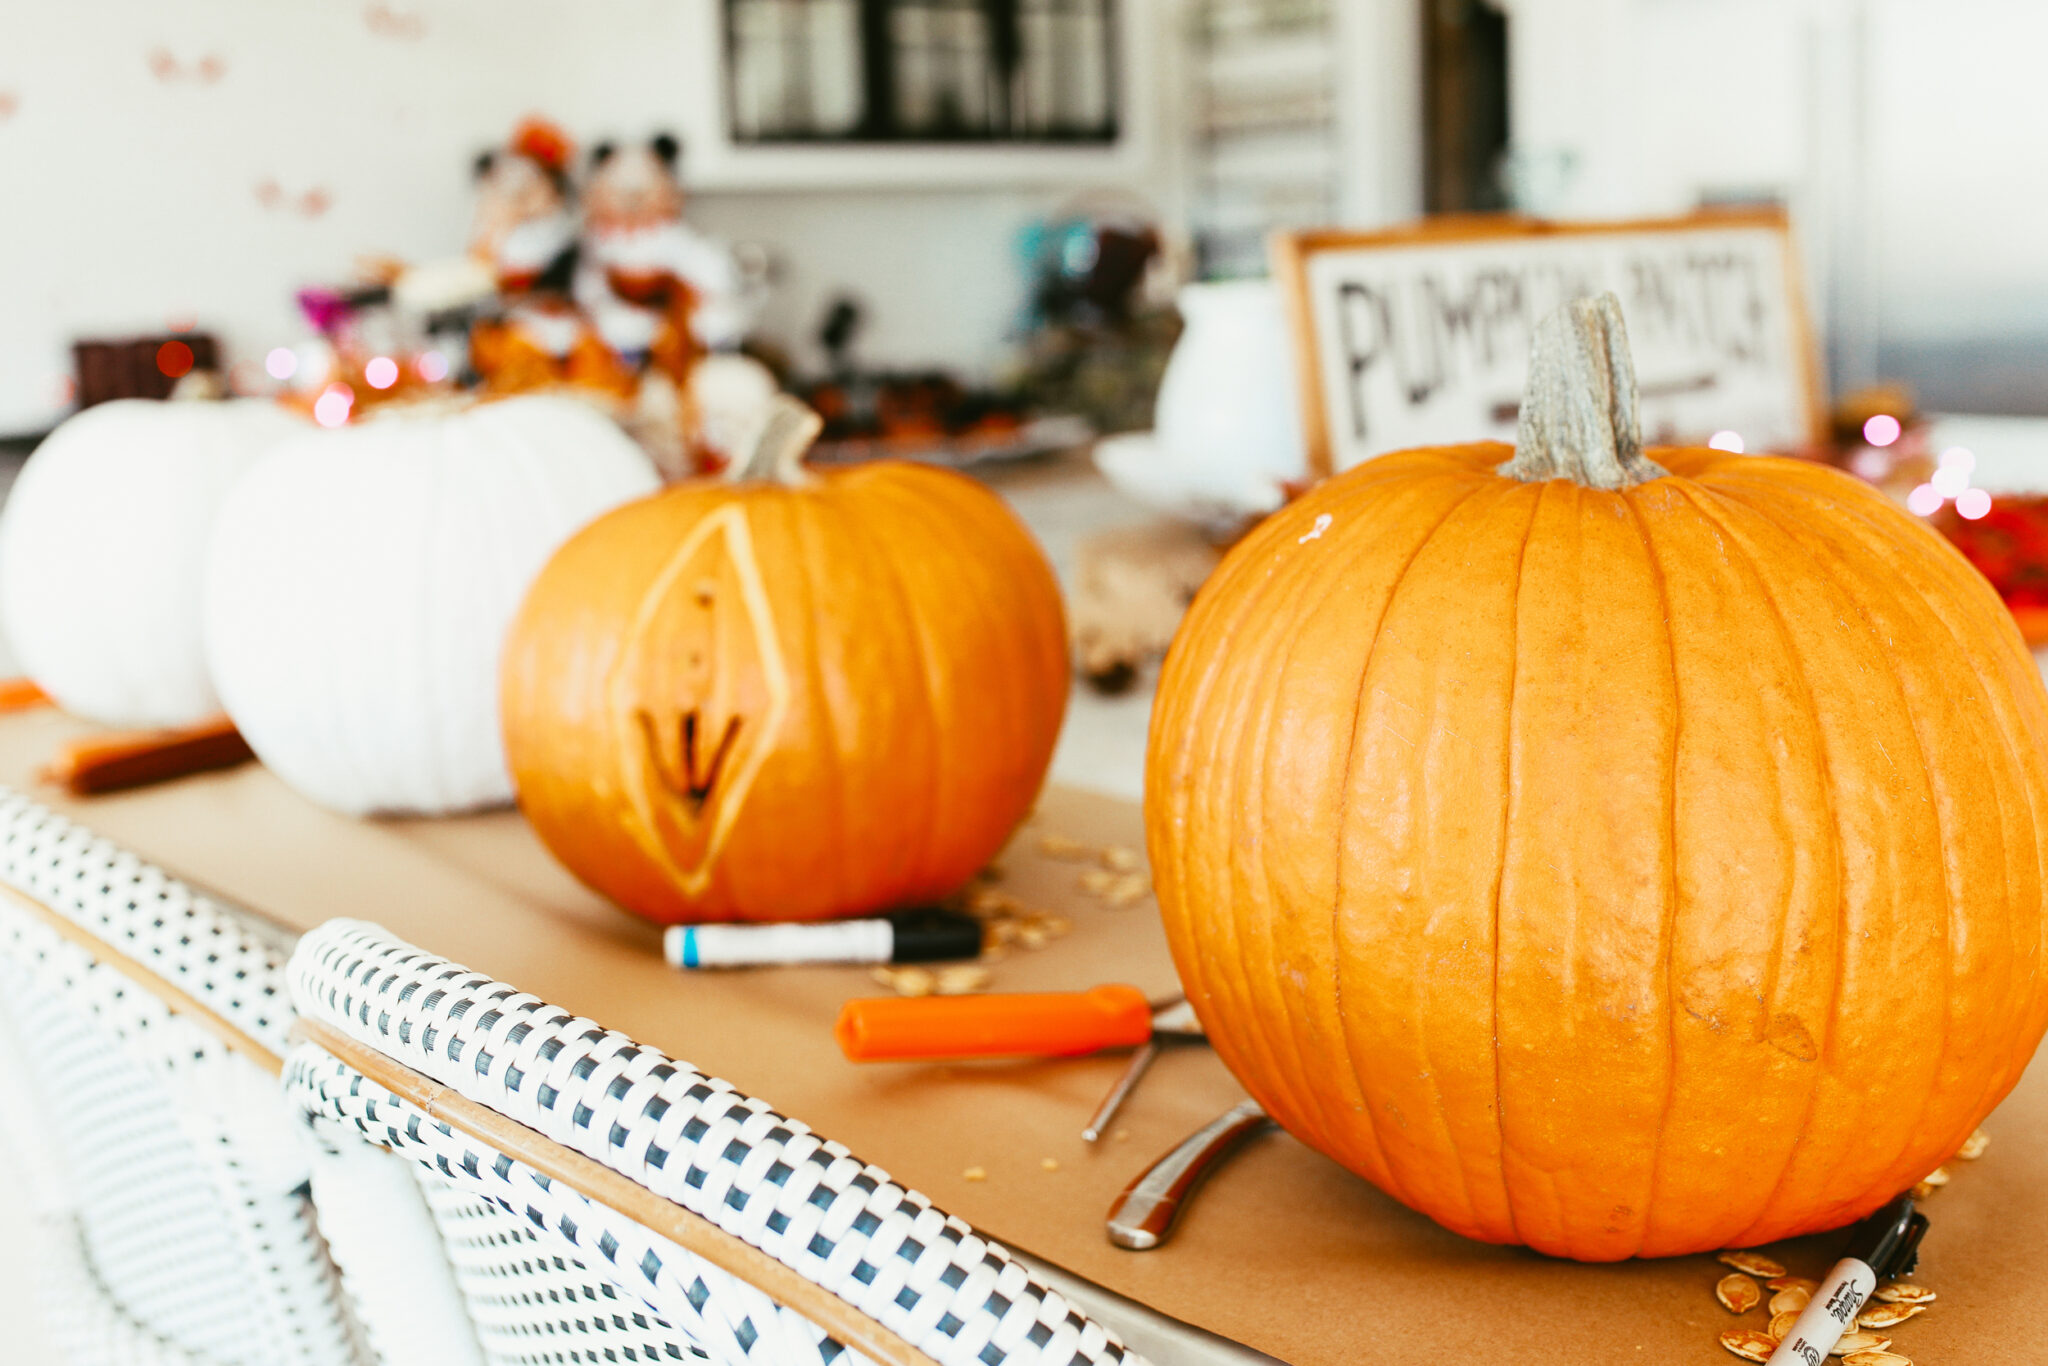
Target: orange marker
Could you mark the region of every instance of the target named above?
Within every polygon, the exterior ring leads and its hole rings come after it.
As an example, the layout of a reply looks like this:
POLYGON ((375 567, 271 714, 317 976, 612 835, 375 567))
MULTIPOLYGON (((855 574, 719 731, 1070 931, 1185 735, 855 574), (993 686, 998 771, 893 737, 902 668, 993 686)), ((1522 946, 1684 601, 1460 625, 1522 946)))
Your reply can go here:
POLYGON ((1137 987, 1110 984, 1080 992, 858 999, 845 1002, 833 1033, 848 1060, 867 1061, 1012 1056, 1076 1056, 1110 1048, 1148 1044, 1154 1033, 1154 1007, 1137 987))

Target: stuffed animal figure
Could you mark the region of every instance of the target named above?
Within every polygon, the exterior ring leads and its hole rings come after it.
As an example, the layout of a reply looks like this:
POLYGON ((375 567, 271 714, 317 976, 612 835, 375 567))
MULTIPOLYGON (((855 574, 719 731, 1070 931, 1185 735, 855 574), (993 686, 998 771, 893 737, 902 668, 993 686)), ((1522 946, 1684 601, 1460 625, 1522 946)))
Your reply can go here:
POLYGON ((491 268, 505 307, 503 318, 481 320, 471 329, 471 363, 487 391, 500 394, 530 392, 563 384, 594 390, 622 399, 632 397, 636 378, 570 296, 578 258, 577 224, 568 172, 574 149, 566 135, 546 120, 530 118, 517 127, 506 148, 481 155, 476 164, 479 198, 468 251, 491 268))

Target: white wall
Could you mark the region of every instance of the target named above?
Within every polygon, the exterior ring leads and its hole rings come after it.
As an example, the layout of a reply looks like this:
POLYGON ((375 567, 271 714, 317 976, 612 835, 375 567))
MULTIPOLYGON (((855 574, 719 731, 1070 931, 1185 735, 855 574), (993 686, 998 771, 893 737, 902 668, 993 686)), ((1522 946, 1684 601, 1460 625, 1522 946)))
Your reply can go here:
MULTIPOLYGON (((304 333, 290 296, 299 285, 345 281, 355 254, 381 251, 415 259, 459 249, 470 213, 468 165, 528 111, 547 112, 584 142, 673 128, 703 146, 709 0, 89 0, 46 4, 0 0, 0 435, 36 429, 63 411, 72 337, 150 332, 191 323, 221 334, 232 357, 248 357, 304 333), (324 213, 303 212, 303 195, 316 188, 329 197, 324 213), (270 180, 286 202, 265 208, 257 187, 270 180), (178 71, 164 80, 151 67, 160 48, 178 71), (203 80, 197 66, 210 55, 222 65, 217 79, 203 80)), ((867 299, 873 324, 863 354, 876 363, 995 366, 1024 291, 1011 246, 1022 226, 1067 197, 1042 168, 1019 184, 953 189, 701 193, 693 214, 707 230, 767 243, 785 267, 785 287, 767 321, 795 341, 810 332, 823 300, 844 286, 867 299)), ((1126 187, 1159 200, 1166 186, 1150 167, 1118 173, 1126 187)), ((1173 0, 1136 0, 1150 24, 1166 24, 1173 0)))
POLYGON ((1553 209, 1563 216, 1678 212, 1691 208, 1704 193, 1777 189, 1791 198, 1841 383, 1863 383, 1884 371, 1921 379, 1940 397, 1942 348, 1968 342, 1978 354, 2022 357, 2017 373, 2048 389, 2048 255, 2037 245, 2048 205, 2048 110, 2038 94, 2042 51, 2048 51, 2048 7, 2031 0, 1503 0, 1511 16, 1513 137, 1531 152, 1571 151, 1578 167, 1553 209))

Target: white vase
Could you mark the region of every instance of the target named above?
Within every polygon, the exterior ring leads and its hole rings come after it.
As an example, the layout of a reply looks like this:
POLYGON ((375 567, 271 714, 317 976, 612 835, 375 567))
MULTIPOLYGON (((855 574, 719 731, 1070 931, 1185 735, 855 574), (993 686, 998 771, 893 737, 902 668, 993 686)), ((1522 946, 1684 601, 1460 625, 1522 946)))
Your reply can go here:
POLYGON ((1306 463, 1291 339, 1279 296, 1268 280, 1243 280, 1186 285, 1178 297, 1185 327, 1170 357, 1157 397, 1151 441, 1124 440, 1101 451, 1098 461, 1112 480, 1149 503, 1202 521, 1219 522, 1270 512, 1283 501, 1282 481, 1304 479, 1306 463))

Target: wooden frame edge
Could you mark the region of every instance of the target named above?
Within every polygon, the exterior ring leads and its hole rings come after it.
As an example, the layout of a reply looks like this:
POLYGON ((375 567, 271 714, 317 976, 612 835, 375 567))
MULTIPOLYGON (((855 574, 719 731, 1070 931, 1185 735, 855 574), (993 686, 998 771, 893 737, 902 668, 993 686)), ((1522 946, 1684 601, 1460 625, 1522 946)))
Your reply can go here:
POLYGON ((605 1207, 648 1228, 760 1290, 826 1330, 840 1342, 887 1366, 940 1366, 933 1358, 850 1304, 825 1291, 758 1248, 597 1161, 443 1085, 324 1022, 300 1016, 295 1033, 438 1120, 526 1164, 605 1207))

